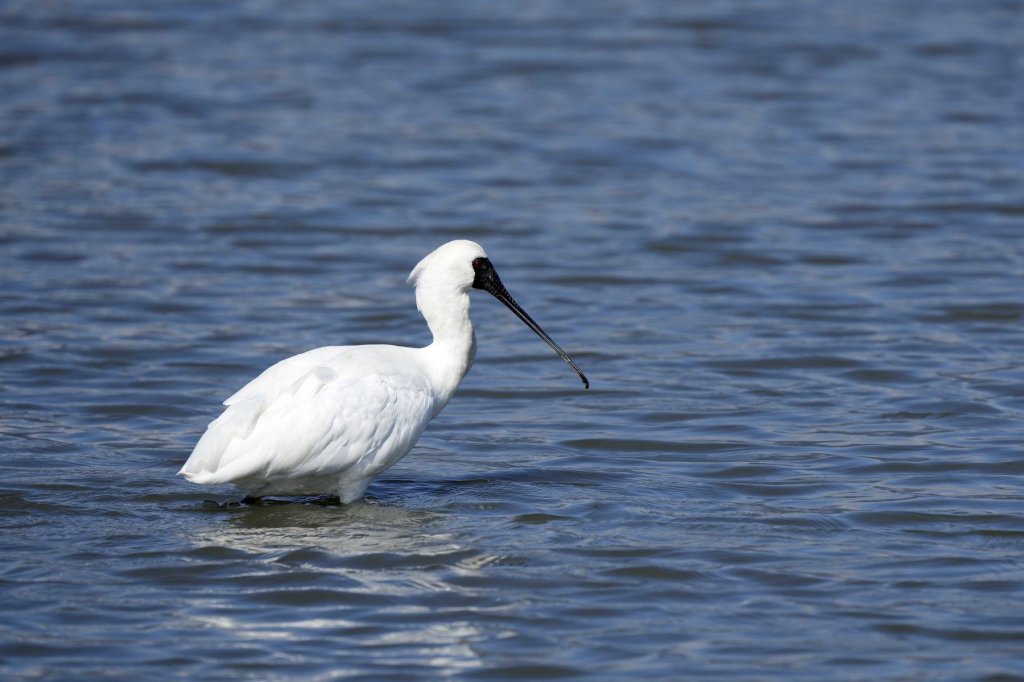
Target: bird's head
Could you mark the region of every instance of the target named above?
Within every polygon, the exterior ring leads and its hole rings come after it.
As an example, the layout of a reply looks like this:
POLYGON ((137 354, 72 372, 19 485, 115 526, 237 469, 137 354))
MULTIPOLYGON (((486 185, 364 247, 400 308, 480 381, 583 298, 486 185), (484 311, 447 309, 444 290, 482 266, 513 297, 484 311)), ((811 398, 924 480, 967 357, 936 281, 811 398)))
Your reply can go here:
MULTIPOLYGON (((455 295, 465 295, 472 288, 484 290, 491 294, 505 305, 555 351, 579 376, 585 387, 589 388, 589 382, 572 359, 557 345, 514 299, 505 287, 482 247, 477 243, 467 240, 455 240, 442 245, 422 259, 411 272, 408 281, 416 287, 418 305, 430 324, 432 316, 427 310, 439 302, 443 305, 446 300, 455 295)), ((468 300, 462 314, 468 314, 468 300)))
POLYGON ((474 287, 476 272, 473 264, 480 259, 487 260, 487 255, 483 248, 475 242, 467 240, 455 240, 442 245, 423 258, 410 273, 408 282, 418 288, 425 287, 463 293, 474 287))

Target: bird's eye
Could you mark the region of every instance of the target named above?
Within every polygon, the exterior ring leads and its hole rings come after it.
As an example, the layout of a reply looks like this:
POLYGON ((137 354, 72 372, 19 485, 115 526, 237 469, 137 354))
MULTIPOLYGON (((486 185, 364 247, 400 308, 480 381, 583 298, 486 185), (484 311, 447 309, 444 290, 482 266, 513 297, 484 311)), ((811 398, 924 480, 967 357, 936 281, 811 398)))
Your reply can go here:
POLYGON ((472 261, 472 266, 475 272, 479 272, 483 269, 485 269, 488 263, 488 259, 483 257, 478 257, 472 261))

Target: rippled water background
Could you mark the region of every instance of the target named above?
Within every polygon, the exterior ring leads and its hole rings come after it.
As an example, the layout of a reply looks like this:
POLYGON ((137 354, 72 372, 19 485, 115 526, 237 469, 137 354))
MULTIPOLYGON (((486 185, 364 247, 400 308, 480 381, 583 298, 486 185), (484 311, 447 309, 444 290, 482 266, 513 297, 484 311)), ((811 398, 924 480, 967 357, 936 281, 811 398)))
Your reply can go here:
POLYGON ((469 2, 33 2, 0 2, 0 515, 0 672, 5 678, 434 679, 1024 679, 1024 86, 1024 2, 469 2), (218 510, 203 501, 233 499, 232 489, 200 489, 173 476, 222 399, 275 360, 324 344, 428 341, 404 276, 425 252, 456 236, 481 240, 519 301, 574 355, 594 385, 585 393, 570 370, 499 304, 479 294, 473 306, 481 352, 462 389, 412 453, 350 507, 286 503, 218 510))

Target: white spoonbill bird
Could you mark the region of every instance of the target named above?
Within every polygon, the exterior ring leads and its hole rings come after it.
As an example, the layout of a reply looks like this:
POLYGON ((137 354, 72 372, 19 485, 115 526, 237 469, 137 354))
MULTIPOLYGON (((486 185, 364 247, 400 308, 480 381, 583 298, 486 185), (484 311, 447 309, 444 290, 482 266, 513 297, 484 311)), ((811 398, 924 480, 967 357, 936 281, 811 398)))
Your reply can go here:
POLYGON ((574 362, 510 296, 481 246, 468 240, 456 240, 443 245, 418 262, 408 279, 415 287, 416 302, 433 336, 433 342, 422 349, 389 345, 331 346, 315 349, 277 362, 225 401, 226 409, 208 427, 179 473, 198 484, 235 483, 249 499, 267 495, 309 495, 336 494, 343 504, 358 500, 375 477, 411 451, 429 421, 446 406, 474 360, 476 341, 469 313, 469 289, 483 289, 501 301, 571 366, 588 389, 589 382, 574 362))

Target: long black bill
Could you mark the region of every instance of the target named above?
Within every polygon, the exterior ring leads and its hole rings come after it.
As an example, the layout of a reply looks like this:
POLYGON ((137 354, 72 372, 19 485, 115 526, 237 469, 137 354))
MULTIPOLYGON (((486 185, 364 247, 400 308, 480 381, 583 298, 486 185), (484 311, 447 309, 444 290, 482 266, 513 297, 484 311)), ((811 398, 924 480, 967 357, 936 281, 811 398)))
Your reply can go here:
POLYGON ((543 330, 519 305, 513 298, 502 283, 489 259, 485 258, 477 258, 472 263, 475 273, 475 277, 472 287, 486 291, 491 294, 505 305, 555 351, 578 375, 582 381, 585 388, 589 389, 589 382, 586 377, 567 353, 550 338, 543 330))

